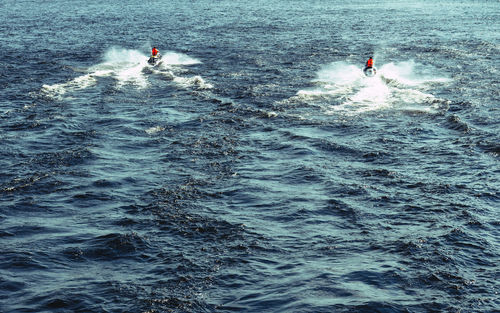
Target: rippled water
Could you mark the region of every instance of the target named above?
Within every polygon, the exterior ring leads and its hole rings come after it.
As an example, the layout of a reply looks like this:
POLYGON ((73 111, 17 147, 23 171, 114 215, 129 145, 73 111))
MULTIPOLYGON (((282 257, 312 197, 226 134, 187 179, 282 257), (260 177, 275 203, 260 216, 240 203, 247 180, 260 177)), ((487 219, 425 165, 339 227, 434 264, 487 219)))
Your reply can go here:
POLYGON ((88 1, 84 3, 66 0, 45 2, 4 0, 0 5, 0 57, 0 250, 0 312, 498 312, 499 302, 499 107, 500 99, 497 60, 500 51, 500 7, 498 1, 419 1, 410 3, 384 0, 369 2, 271 0, 267 1, 88 1), (379 71, 373 79, 364 77, 360 68, 371 54, 379 71), (164 57, 160 66, 151 67, 146 62, 152 45, 158 46, 164 57))

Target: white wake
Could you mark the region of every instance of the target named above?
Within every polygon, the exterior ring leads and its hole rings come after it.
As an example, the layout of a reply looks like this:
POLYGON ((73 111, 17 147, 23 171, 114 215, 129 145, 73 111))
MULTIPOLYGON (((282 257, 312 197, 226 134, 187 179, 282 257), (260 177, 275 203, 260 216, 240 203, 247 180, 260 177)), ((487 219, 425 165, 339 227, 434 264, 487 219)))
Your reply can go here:
POLYGON ((357 114, 365 112, 397 107, 402 108, 409 107, 425 111, 431 110, 433 104, 440 101, 428 91, 434 83, 445 83, 450 80, 446 77, 438 74, 436 69, 418 64, 412 61, 405 62, 384 64, 378 68, 377 75, 373 77, 366 77, 362 71, 362 67, 342 62, 334 62, 323 67, 317 72, 316 78, 312 82, 315 87, 299 90, 293 100, 306 102, 320 105, 327 114, 341 111, 346 114, 357 114))
POLYGON ((85 74, 79 76, 66 82, 50 85, 44 84, 41 91, 44 96, 59 100, 69 96, 74 92, 92 87, 96 85, 101 77, 112 77, 115 81, 115 88, 120 89, 126 86, 142 89, 148 88, 150 84, 147 72, 165 76, 181 87, 186 88, 194 87, 205 89, 214 87, 205 81, 201 76, 187 77, 183 76, 184 69, 183 66, 187 66, 202 63, 196 59, 181 53, 171 52, 167 52, 163 55, 162 62, 158 67, 151 67, 147 62, 149 56, 138 50, 113 47, 107 50, 102 57, 102 62, 84 70, 85 74))

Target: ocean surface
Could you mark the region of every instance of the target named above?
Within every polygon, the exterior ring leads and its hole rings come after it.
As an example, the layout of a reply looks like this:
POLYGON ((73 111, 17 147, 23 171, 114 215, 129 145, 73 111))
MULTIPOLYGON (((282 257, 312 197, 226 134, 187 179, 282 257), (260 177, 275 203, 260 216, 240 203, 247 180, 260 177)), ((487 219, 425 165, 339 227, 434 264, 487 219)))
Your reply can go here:
POLYGON ((73 1, 1 0, 0 5, 0 297, 0 312, 385 312, 500 312, 500 46, 500 1, 422 0, 409 1, 265 0, 73 1), (374 56, 377 76, 366 78, 361 71, 368 57, 374 56), (164 61, 155 67, 146 63, 153 45, 159 48, 164 61))

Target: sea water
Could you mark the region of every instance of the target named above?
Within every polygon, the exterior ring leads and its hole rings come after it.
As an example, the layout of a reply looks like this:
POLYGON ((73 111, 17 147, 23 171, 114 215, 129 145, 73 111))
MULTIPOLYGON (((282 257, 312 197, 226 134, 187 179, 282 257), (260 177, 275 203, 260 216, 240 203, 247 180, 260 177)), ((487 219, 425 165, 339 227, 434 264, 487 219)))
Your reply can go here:
POLYGON ((500 188, 499 104, 500 2, 491 0, 465 1, 296 1, 292 0, 240 1, 69 1, 3 0, 0 4, 0 270, 0 312, 499 312, 500 188), (146 63, 153 45, 163 54, 162 64, 152 67, 146 63), (378 70, 376 77, 365 77, 361 69, 371 55, 378 70))

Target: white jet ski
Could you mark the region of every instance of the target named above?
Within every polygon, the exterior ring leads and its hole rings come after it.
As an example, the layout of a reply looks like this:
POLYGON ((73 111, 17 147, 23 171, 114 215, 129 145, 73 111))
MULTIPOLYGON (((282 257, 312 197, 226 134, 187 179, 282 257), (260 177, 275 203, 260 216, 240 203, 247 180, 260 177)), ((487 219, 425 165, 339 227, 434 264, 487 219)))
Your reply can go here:
POLYGON ((372 77, 376 75, 377 69, 374 67, 366 67, 363 69, 364 75, 368 77, 372 77))

